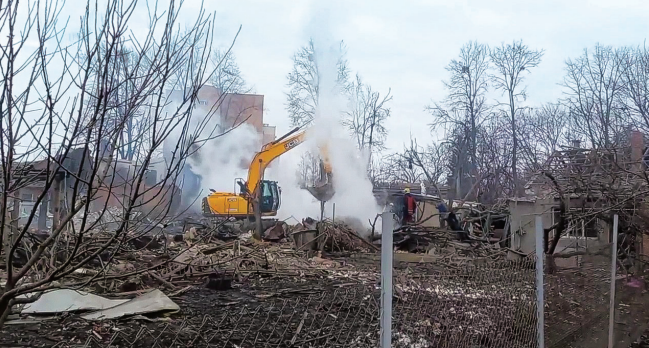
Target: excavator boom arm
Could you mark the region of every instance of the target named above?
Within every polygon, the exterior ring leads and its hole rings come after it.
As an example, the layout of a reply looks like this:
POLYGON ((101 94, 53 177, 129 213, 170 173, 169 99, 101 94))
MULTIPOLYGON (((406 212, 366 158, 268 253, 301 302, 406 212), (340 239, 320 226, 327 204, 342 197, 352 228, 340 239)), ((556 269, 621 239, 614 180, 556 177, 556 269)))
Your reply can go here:
MULTIPOLYGON (((264 172, 270 163, 277 158, 296 147, 305 141, 306 135, 306 130, 299 131, 298 127, 276 140, 263 146, 261 151, 256 154, 251 163, 248 172, 248 176, 246 184, 246 188, 249 194, 254 194, 257 186, 264 172)), ((323 157, 325 171, 330 174, 331 168, 329 163, 326 149, 320 149, 323 157)))

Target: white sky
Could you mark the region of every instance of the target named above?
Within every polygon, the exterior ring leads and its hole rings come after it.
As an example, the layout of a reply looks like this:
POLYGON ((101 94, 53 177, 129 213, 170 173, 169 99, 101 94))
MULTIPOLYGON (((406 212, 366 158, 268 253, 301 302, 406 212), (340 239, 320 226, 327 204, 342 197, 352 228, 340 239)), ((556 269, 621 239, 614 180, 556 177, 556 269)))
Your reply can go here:
MULTIPOLYGON (((531 48, 541 48, 547 50, 543 62, 528 78, 528 103, 552 101, 561 96, 561 88, 556 84, 562 80, 565 58, 578 56, 585 47, 591 47, 598 42, 607 45, 643 44, 649 28, 649 0, 575 0, 515 1, 511 0, 353 1, 321 1, 317 4, 319 8, 329 7, 333 17, 329 26, 330 35, 347 43, 349 66, 375 88, 384 93, 391 86, 394 97, 392 104, 392 118, 387 124, 389 131, 388 146, 395 150, 400 150, 411 132, 421 143, 432 139, 427 126, 431 119, 423 108, 433 100, 441 100, 446 95, 441 82, 449 77, 444 68, 459 52, 460 47, 471 39, 494 45, 522 38, 531 48)), ((232 37, 241 24, 243 28, 234 50, 245 79, 254 86, 255 92, 265 95, 265 122, 278 125, 278 135, 289 129, 285 108, 286 76, 291 67, 291 56, 310 36, 309 25, 318 14, 311 6, 312 1, 263 0, 207 1, 207 11, 216 11, 219 29, 225 42, 232 37)), ((200 0, 186 0, 199 6, 200 0)))
MULTIPOLYGON (((461 46, 471 39, 493 45, 521 38, 531 48, 547 50, 542 62, 527 79, 529 104, 554 101, 561 96, 561 88, 557 85, 562 79, 565 59, 580 55, 583 49, 599 43, 606 45, 642 45, 649 31, 649 0, 555 0, 533 1, 495 0, 411 0, 407 1, 271 0, 205 1, 206 10, 217 14, 217 45, 228 46, 241 24, 242 31, 233 49, 244 77, 256 93, 265 95, 265 122, 277 126, 278 136, 290 129, 285 107, 286 77, 291 67, 291 56, 313 36, 327 35, 335 40, 345 40, 348 50, 348 62, 353 73, 359 72, 366 83, 383 93, 392 88, 392 117, 387 124, 389 132, 387 145, 393 150, 401 150, 411 133, 423 144, 432 139, 428 126, 432 118, 423 108, 433 101, 441 101, 446 95, 441 81, 449 78, 444 68, 459 52, 461 46), (323 8, 331 12, 327 26, 320 24, 323 8)), ((69 15, 72 27, 68 35, 73 36, 83 9, 69 0, 62 15, 69 15)), ((201 0, 185 0, 185 12, 188 26, 201 5, 201 0)), ((145 18, 131 18, 131 27, 136 33, 147 25, 145 18)))

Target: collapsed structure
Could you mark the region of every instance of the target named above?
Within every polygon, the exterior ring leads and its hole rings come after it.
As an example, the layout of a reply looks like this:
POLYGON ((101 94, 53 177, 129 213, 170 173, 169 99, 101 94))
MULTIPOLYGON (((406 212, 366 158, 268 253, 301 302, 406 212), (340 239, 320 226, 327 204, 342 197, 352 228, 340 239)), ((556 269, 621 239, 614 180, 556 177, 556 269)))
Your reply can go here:
MULTIPOLYGON (((181 326, 168 341, 195 343, 194 338, 181 335, 187 325, 194 325, 200 333, 212 319, 195 315, 219 305, 216 330, 206 341, 228 342, 236 331, 233 343, 249 347, 261 342, 278 346, 306 342, 317 346, 335 342, 363 347, 375 346, 377 330, 379 267, 377 217, 368 231, 341 220, 300 217, 301 221, 280 221, 266 230, 262 240, 250 233, 223 235, 217 226, 210 226, 198 216, 189 216, 154 227, 141 222, 128 229, 124 244, 107 257, 99 256, 74 273, 77 282, 105 279, 86 292, 109 297, 131 298, 115 300, 98 296, 80 320, 137 319, 145 313, 149 321, 160 315, 172 316, 166 327, 181 326), (286 336, 274 334, 277 324, 289 332, 286 336), (351 338, 335 336, 344 328, 351 338)), ((554 155, 527 187, 530 197, 510 198, 491 206, 455 200, 451 203, 440 192, 420 183, 377 186, 373 191, 378 203, 398 214, 406 186, 419 203, 414 223, 397 226, 394 232, 396 346, 454 346, 467 341, 489 347, 507 346, 532 347, 535 306, 533 246, 534 234, 533 217, 541 213, 550 242, 558 232, 557 254, 574 256, 559 259, 558 268, 577 266, 579 257, 610 240, 610 214, 619 213, 624 235, 632 235, 642 224, 643 196, 637 197, 646 183, 639 179, 644 147, 599 151, 574 148, 554 155), (449 213, 455 214, 458 224, 450 224, 449 213)), ((583 288, 596 289, 608 286, 601 278, 578 272, 573 278, 548 277, 548 282, 561 290, 559 296, 547 295, 548 327, 571 328, 593 312, 586 306, 573 306, 583 300, 583 288)), ((45 296, 59 301, 40 301, 31 306, 16 308, 11 321, 35 320, 47 312, 76 312, 80 306, 67 293, 54 290, 45 296)), ((104 224, 87 238, 110 239, 112 227, 104 224)), ((588 300, 600 305, 602 300, 601 292, 589 291, 588 300)), ((93 334, 117 343, 121 337, 97 331, 93 334)), ((113 324, 123 332, 133 325, 113 324)), ((16 267, 24 266, 24 258, 17 257, 16 267)), ((551 342, 558 342, 564 333, 553 336, 551 342)), ((634 243, 620 245, 630 251, 634 243)), ((76 246, 61 244, 62 251, 76 246)), ((93 246, 88 241, 82 247, 93 246)))
MULTIPOLYGON (((19 225, 25 225, 31 209, 36 209, 37 224, 32 224, 32 228, 44 231, 51 228, 53 221, 60 218, 70 206, 72 192, 79 179, 85 180, 89 178, 77 178, 72 174, 77 172, 82 162, 88 170, 81 171, 88 176, 93 164, 89 154, 82 160, 83 150, 73 150, 60 160, 64 162, 57 175, 60 184, 55 184, 39 207, 34 207, 35 200, 42 192, 44 187, 40 178, 46 178, 48 167, 48 159, 22 164, 16 176, 30 180, 20 191, 18 199, 12 202, 18 204, 19 225)), ((172 164, 172 153, 176 144, 172 140, 164 142, 163 157, 153 160, 139 192, 144 192, 140 210, 153 218, 184 211, 206 193, 201 183, 201 176, 192 171, 191 165, 186 164, 179 169, 179 183, 164 180, 163 175, 172 164)), ((248 125, 257 132, 261 144, 266 144, 276 140, 275 127, 263 122, 263 95, 223 93, 219 88, 205 84, 198 92, 194 118, 202 119, 211 116, 215 125, 214 132, 225 132, 241 125, 248 125)), ((90 212, 96 212, 108 208, 121 208, 133 189, 132 185, 134 176, 141 168, 136 162, 118 158, 109 163, 108 154, 113 151, 105 143, 104 156, 100 158, 103 170, 108 165, 108 175, 104 182, 111 183, 111 187, 100 187, 91 204, 90 212)), ((174 90, 169 93, 169 101, 180 103, 186 97, 182 91, 174 90)), ((248 168, 249 160, 243 159, 239 165, 242 170, 248 168)), ((191 156, 201 157, 200 151, 191 156)))

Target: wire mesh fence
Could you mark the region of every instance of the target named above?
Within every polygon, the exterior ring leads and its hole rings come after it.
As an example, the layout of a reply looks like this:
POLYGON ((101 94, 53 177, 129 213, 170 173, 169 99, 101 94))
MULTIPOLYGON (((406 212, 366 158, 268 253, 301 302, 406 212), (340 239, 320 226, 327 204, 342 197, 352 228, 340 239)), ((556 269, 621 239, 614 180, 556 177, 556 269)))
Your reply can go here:
MULTIPOLYGON (((338 347, 378 347, 380 335, 380 284, 373 282, 352 282, 332 284, 327 290, 303 296, 296 292, 284 299, 270 298, 244 304, 219 308, 209 315, 186 315, 168 322, 140 322, 136 325, 95 327, 86 331, 86 339, 77 346, 90 347, 338 347)), ((469 260, 458 266, 441 262, 433 267, 422 267, 394 270, 392 347, 536 347, 536 306, 534 270, 534 260, 527 259, 520 262, 469 260)))
POLYGON ((544 275, 545 341, 547 347, 567 347, 588 340, 599 344, 607 342, 609 313, 611 269, 610 247, 601 255, 592 255, 576 256, 555 260, 556 268, 550 271, 551 267, 547 267, 544 275))
POLYGON ((460 267, 449 267, 445 270, 430 271, 425 274, 396 274, 394 291, 392 340, 394 347, 536 347, 536 296, 534 266, 534 260, 527 259, 519 262, 502 261, 479 264, 468 262, 460 267))
MULTIPOLYGON (((507 250, 496 251, 490 256, 471 257, 457 252, 450 256, 430 256, 426 262, 395 262, 393 271, 391 347, 435 347, 481 348, 494 347, 538 347, 539 333, 544 337, 545 347, 607 347, 610 311, 613 244, 604 243, 593 251, 572 253, 564 250, 551 268, 544 259, 543 284, 537 284, 537 257, 515 254, 505 257, 507 250), (538 332, 538 311, 544 309, 543 332, 538 332), (537 303, 540 289, 543 295, 541 307, 537 303)), ((321 269, 318 277, 315 272, 278 272, 239 280, 243 287, 220 291, 198 287, 174 299, 182 310, 165 319, 140 317, 124 321, 84 322, 68 318, 49 345, 33 341, 34 335, 24 331, 18 340, 29 346, 73 347, 378 347, 381 343, 381 292, 380 261, 376 253, 329 262, 316 256, 312 260, 321 269), (339 268, 346 263, 354 263, 352 268, 339 268)), ((615 347, 623 347, 624 337, 635 335, 640 321, 649 318, 648 304, 639 278, 620 272, 615 283, 615 347)), ((477 242, 469 248, 482 248, 477 242)))
POLYGON ((544 276, 544 329, 545 347, 629 347, 631 343, 641 335, 649 318, 648 304, 642 279, 641 263, 632 261, 638 258, 618 243, 617 215, 615 221, 610 230, 593 239, 566 238, 563 249, 546 261, 544 276), (635 268, 635 274, 630 273, 630 268, 635 268))
POLYGON ((90 335, 83 346, 88 347, 141 347, 303 347, 376 347, 378 336, 378 325, 379 305, 377 301, 380 292, 364 284, 330 291, 320 294, 277 301, 271 300, 255 304, 222 309, 217 313, 200 317, 188 317, 165 324, 153 324, 142 325, 136 330, 121 330, 99 338, 95 335, 90 335))

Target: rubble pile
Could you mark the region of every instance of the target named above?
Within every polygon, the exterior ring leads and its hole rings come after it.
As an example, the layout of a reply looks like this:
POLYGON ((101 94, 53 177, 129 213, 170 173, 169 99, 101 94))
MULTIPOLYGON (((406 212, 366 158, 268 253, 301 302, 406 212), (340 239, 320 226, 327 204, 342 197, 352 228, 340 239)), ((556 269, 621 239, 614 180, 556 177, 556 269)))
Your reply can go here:
POLYGON ((378 251, 379 248, 360 235, 346 223, 337 221, 325 220, 318 222, 312 219, 307 218, 300 224, 295 225, 291 230, 291 236, 293 236, 294 240, 298 238, 299 234, 309 231, 314 233, 314 239, 303 245, 300 241, 298 248, 303 249, 310 248, 317 250, 328 252, 371 252, 378 251))
MULTIPOLYGON (((92 227, 93 230, 98 231, 114 231, 124 219, 123 214, 123 210, 119 207, 107 207, 104 211, 98 212, 89 212, 87 215, 83 209, 73 216, 72 220, 72 224, 75 231, 80 231, 85 218, 84 230, 92 227)), ((137 217, 137 213, 133 212, 131 218, 133 219, 137 217)))
POLYGON ((506 249, 501 247, 499 243, 492 243, 483 241, 479 239, 473 239, 466 241, 460 241, 454 232, 444 228, 431 228, 416 225, 403 228, 395 232, 393 239, 396 250, 411 253, 425 253, 429 255, 439 256, 443 256, 447 258, 459 257, 464 258, 483 258, 497 260, 503 260, 506 254, 506 249))
MULTIPOLYGON (((245 337, 249 331, 275 345, 317 342, 325 344, 345 329, 360 340, 356 346, 376 346, 376 317, 380 300, 380 239, 373 241, 346 222, 306 218, 295 224, 279 221, 264 230, 261 236, 254 234, 248 225, 230 221, 215 225, 195 219, 183 219, 153 226, 142 221, 132 226, 108 252, 64 279, 67 285, 80 285, 85 299, 93 299, 92 303, 73 302, 91 312, 78 315, 79 323, 104 321, 87 329, 93 336, 108 340, 114 335, 101 328, 107 325, 123 331, 138 326, 132 323, 122 324, 125 318, 152 326, 165 324, 175 329, 189 323, 199 332, 211 331, 208 336, 227 341, 235 331, 239 337, 245 337), (291 328, 291 337, 278 338, 274 333, 276 327, 291 328), (206 319, 219 324, 204 326, 206 319)), ((416 323, 418 330, 432 342, 450 342, 463 311, 479 305, 479 301, 495 299, 493 292, 477 281, 485 273, 464 268, 482 259, 494 266, 506 253, 495 244, 478 240, 462 243, 450 229, 414 225, 403 227, 394 232, 395 261, 395 305, 403 308, 394 313, 399 322, 416 323), (444 303, 451 303, 459 315, 429 318, 416 317, 423 308, 416 303, 426 303, 425 313, 449 312, 444 303)), ((49 311, 61 318, 59 307, 77 308, 68 304, 79 294, 61 291, 50 294, 30 307, 15 310, 10 319, 23 323, 49 311), (48 303, 59 304, 56 309, 48 303)), ((473 336, 492 336, 493 326, 502 327, 513 319, 492 309, 481 311, 473 310, 475 317, 495 324, 472 331, 473 336)), ((108 241, 115 234, 102 228, 83 241, 83 248, 90 248, 97 243, 108 241)), ((517 305, 503 294, 497 298, 505 313, 517 305)), ((498 278, 509 279, 510 272, 504 269, 500 273, 498 278)), ((74 242, 60 244, 62 249, 74 247, 74 242)), ((56 327, 50 321, 42 326, 56 327)), ((345 337, 339 342, 350 342, 345 337)), ((416 335, 406 339, 417 340, 416 335)))
MULTIPOLYGON (((83 284, 91 279, 100 280, 93 283, 93 292, 102 294, 140 292, 160 287, 173 291, 202 282, 209 278, 228 279, 240 279, 253 276, 264 277, 334 277, 343 276, 344 270, 353 268, 323 257, 323 253, 335 251, 363 252, 377 250, 376 246, 363 239, 343 223, 317 222, 306 218, 303 223, 291 226, 281 221, 266 231, 263 240, 256 239, 250 231, 239 235, 221 235, 219 226, 211 228, 199 223, 189 224, 170 223, 163 227, 157 226, 147 229, 137 226, 120 237, 120 242, 111 244, 109 248, 80 269, 76 269, 68 281, 75 284, 83 284), (310 231, 313 226, 320 233, 304 247, 296 246, 294 237, 301 232, 310 231), (179 234, 178 227, 188 229, 179 234), (307 247, 315 244, 318 248, 307 247)), ((89 249, 109 242, 115 234, 101 229, 83 237, 75 260, 81 258, 89 249)), ((65 243, 57 244, 56 265, 64 264, 76 244, 75 238, 68 238, 65 243)), ((24 244, 29 244, 28 249, 35 249, 43 238, 32 240, 26 237, 24 244)), ((15 267, 22 267, 30 253, 25 253, 24 257, 15 258, 15 267)))
POLYGON ((321 233, 325 235, 324 245, 326 249, 333 252, 340 251, 347 251, 366 252, 377 251, 378 248, 359 235, 349 227, 343 223, 327 221, 322 221, 321 233))

